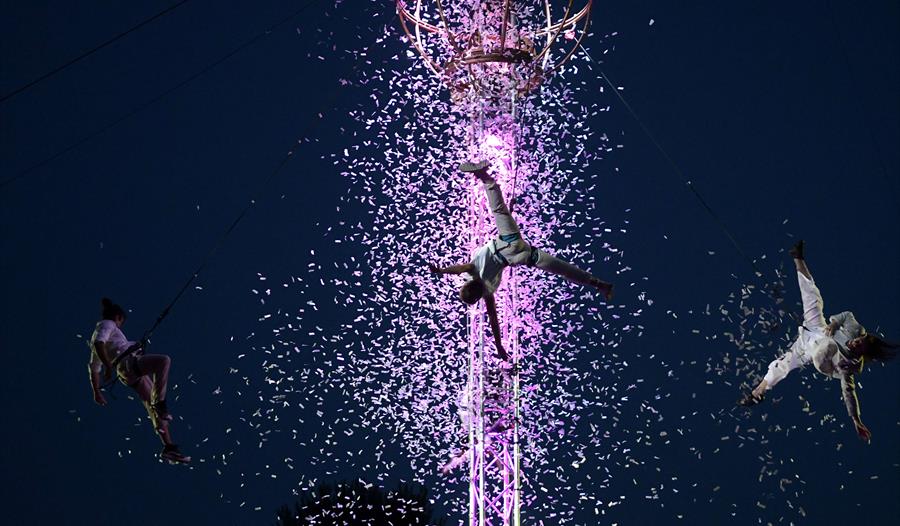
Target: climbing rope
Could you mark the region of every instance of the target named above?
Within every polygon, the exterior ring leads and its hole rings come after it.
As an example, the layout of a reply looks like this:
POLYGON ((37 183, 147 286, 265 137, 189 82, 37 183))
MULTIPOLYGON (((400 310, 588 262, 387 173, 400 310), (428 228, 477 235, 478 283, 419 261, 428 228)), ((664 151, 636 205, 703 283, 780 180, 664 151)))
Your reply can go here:
MULTIPOLYGON (((773 294, 769 283, 764 280, 762 272, 754 260, 747 255, 729 228, 682 170, 640 118, 636 112, 598 64, 582 45, 578 45, 589 60, 597 69, 602 78, 614 93, 623 106, 638 124, 643 131, 670 166, 672 171, 691 192, 698 201, 701 206, 719 227, 731 243, 737 252, 750 266, 753 270, 753 276, 759 283, 762 291, 767 291, 766 295, 772 302, 774 307, 780 310, 780 306, 773 294)), ((802 325, 802 318, 793 312, 786 312, 787 316, 799 325, 802 325)))

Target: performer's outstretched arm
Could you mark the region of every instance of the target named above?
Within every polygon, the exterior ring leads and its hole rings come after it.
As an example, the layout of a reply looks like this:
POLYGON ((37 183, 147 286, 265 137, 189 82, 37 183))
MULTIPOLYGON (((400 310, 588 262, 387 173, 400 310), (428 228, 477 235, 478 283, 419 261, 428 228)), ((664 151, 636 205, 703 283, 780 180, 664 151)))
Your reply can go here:
POLYGON ((841 378, 842 395, 849 415, 854 423, 857 432, 860 438, 868 442, 871 440, 871 433, 865 425, 861 421, 859 404, 855 389, 855 380, 853 374, 844 374, 841 378))
POLYGON ((508 360, 509 356, 503 347, 502 342, 499 323, 496 308, 496 304, 492 294, 490 294, 484 297, 485 304, 494 338, 498 356, 502 360, 508 360))
POLYGON ((101 390, 100 376, 100 372, 90 368, 90 378, 94 400, 97 404, 101 406, 106 406, 107 402, 101 390))
POLYGON ((470 263, 466 263, 464 264, 460 264, 448 266, 449 267, 440 268, 432 264, 427 264, 431 272, 437 274, 460 274, 468 272, 471 273, 474 271, 474 266, 470 263))
POLYGON ((102 363, 107 369, 111 369, 111 360, 109 359, 107 346, 106 341, 98 340, 94 342, 94 350, 96 354, 102 363))
POLYGON ((113 367, 108 355, 110 351, 105 341, 94 341, 94 351, 99 358, 103 365, 104 373, 104 378, 107 382, 112 379, 115 373, 115 368, 113 367))

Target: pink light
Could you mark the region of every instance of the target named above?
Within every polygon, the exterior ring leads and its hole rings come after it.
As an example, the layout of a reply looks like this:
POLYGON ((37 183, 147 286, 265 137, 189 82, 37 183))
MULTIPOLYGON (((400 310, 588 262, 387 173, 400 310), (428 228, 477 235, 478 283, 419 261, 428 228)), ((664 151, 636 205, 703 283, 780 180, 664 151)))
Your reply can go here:
POLYGON ((512 149, 511 145, 496 133, 488 133, 483 140, 483 149, 492 163, 494 169, 501 174, 500 178, 505 179, 511 171, 511 160, 512 149))
POLYGON ((491 147, 495 149, 501 150, 505 150, 505 144, 503 140, 498 136, 494 134, 489 134, 485 137, 484 142, 485 146, 491 147))

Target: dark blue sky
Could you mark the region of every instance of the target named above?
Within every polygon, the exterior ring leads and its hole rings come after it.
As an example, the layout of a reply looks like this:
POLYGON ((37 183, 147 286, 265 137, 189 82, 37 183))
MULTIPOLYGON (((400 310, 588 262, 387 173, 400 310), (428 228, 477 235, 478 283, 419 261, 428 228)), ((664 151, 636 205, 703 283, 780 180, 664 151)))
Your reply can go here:
MULTIPOLYGON (((172 408, 190 422, 175 429, 180 442, 191 445, 221 429, 228 419, 204 406, 233 352, 225 347, 231 334, 251 332, 256 309, 246 296, 258 273, 285 276, 309 263, 309 250, 327 247, 321 228, 341 219, 334 211, 346 183, 321 156, 347 146, 339 128, 354 126, 345 113, 366 98, 359 88, 340 89, 338 79, 352 75, 350 62, 336 58, 373 40, 358 28, 373 24, 372 10, 324 2, 139 114, 0 191, 0 269, 3 320, 0 342, 7 370, 0 397, 7 424, 0 446, 5 514, 11 523, 114 524, 126 517, 131 524, 265 524, 270 516, 222 502, 223 482, 209 469, 182 470, 159 464, 149 453, 155 445, 135 403, 121 400, 102 410, 92 404, 85 366, 88 351, 75 335, 91 333, 101 295, 110 296, 133 310, 125 333, 137 338, 319 111, 325 114, 309 137, 320 141, 302 149, 227 242, 198 283, 204 288, 185 297, 158 334, 154 346, 174 356, 173 382, 187 386, 172 408), (136 451, 122 460, 115 453, 126 448, 136 451)), ((791 234, 807 239, 810 265, 824 293, 828 312, 852 309, 865 324, 900 339, 900 180, 900 67, 900 6, 895 2, 669 2, 650 0, 597 6, 593 28, 597 35, 619 32, 604 66, 644 121, 711 204, 748 254, 782 258, 791 234)), ((194 0, 169 15, 0 106, 0 171, 3 181, 133 110, 228 52, 302 4, 286 1, 212 3, 194 0)), ((625 148, 597 170, 608 172, 600 201, 613 224, 630 220, 630 233, 618 242, 658 303, 634 352, 652 349, 669 363, 700 361, 729 349, 688 338, 693 321, 674 321, 666 314, 717 305, 740 283, 749 281, 749 269, 625 111, 615 105, 595 127, 622 137, 625 148)), ((874 434, 873 445, 864 448, 845 427, 842 452, 813 453, 801 442, 778 444, 807 480, 805 508, 809 525, 846 522, 863 510, 870 524, 885 524, 900 517, 899 363, 866 371, 861 395, 864 419, 874 434)), ((165 7, 166 3, 40 2, 4 2, 0 22, 0 92, 4 94, 165 7)), ((676 446, 657 451, 667 469, 727 483, 739 466, 755 467, 749 450, 734 449, 714 464, 700 465, 676 446)), ((753 473, 713 503, 702 497, 690 509, 693 523, 755 524, 760 510, 730 519, 731 502, 759 490, 753 473)), ((732 405, 737 386, 700 402, 672 401, 662 409, 678 415, 732 405)), ((675 522, 669 510, 634 499, 622 524, 675 522)), ((290 500, 291 481, 282 490, 250 484, 244 495, 270 509, 290 500)), ((709 377, 685 364, 669 391, 698 392, 709 377)), ((819 389, 802 393, 843 418, 835 385, 817 382, 819 389)), ((724 432, 712 421, 692 424, 698 448, 714 448, 724 432)), ((376 58, 386 59, 405 50, 398 37, 376 58)), ((798 408, 785 402, 777 419, 797 419, 798 408)), ((388 1, 375 21, 385 24, 393 14, 388 1)), ((705 330, 716 332, 714 321, 701 320, 705 330)), ((784 394, 796 398, 800 382, 784 394)), ((621 479, 623 496, 634 489, 621 479)), ((788 299, 797 300, 790 281, 788 299)))

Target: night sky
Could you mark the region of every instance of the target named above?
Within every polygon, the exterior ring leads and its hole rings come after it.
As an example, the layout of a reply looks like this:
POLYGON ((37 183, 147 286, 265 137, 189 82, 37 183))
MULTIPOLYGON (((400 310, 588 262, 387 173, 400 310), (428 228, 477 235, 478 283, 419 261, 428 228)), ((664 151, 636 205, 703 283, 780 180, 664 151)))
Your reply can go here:
MULTIPOLYGON (((368 101, 364 88, 339 83, 365 74, 366 64, 353 65, 351 51, 371 46, 385 24, 396 24, 392 2, 322 1, 205 73, 76 148, 0 188, 0 274, 2 281, 0 343, 7 369, 0 396, 6 424, 0 449, 6 524, 269 524, 277 507, 292 500, 293 479, 259 480, 252 455, 228 459, 234 472, 246 471, 245 485, 198 462, 192 470, 157 462, 157 440, 122 386, 105 409, 93 405, 86 368, 89 337, 105 295, 131 309, 124 333, 137 340, 297 141, 305 141, 214 258, 153 338, 153 351, 172 355, 174 437, 188 454, 204 457, 203 437, 219 437, 235 419, 226 401, 210 396, 241 349, 238 339, 254 331, 259 310, 250 293, 260 273, 281 280, 316 260, 310 253, 362 257, 365 247, 337 246, 323 234, 344 218, 337 210, 348 183, 327 157, 351 144, 345 132, 359 126, 346 113, 368 101)), ((652 0, 597 4, 592 39, 604 39, 604 70, 748 255, 767 271, 789 262, 785 251, 797 237, 806 239, 808 263, 824 295, 827 315, 850 309, 866 327, 900 340, 900 42, 898 2, 679 2, 652 0)), ((691 417, 688 437, 647 452, 666 473, 683 474, 658 501, 648 501, 629 471, 615 479, 611 492, 627 497, 611 514, 619 524, 788 524, 841 524, 864 517, 869 525, 900 521, 900 362, 868 368, 859 380, 863 419, 875 436, 870 446, 858 441, 845 415, 837 381, 800 382, 819 374, 809 367, 778 386, 782 401, 743 418, 746 426, 758 425, 764 412, 772 422, 814 429, 769 444, 802 478, 804 519, 758 482, 757 449, 716 447, 733 429, 735 420, 691 417), (844 427, 811 444, 822 412, 832 412, 844 427), (819 415, 804 414, 798 395, 809 401, 819 415), (690 447, 710 452, 699 462, 690 447)), ((609 224, 629 223, 628 233, 615 239, 655 302, 642 321, 647 330, 624 343, 619 353, 654 354, 669 365, 656 371, 649 363, 640 390, 659 383, 672 395, 656 408, 672 418, 732 411, 742 377, 726 386, 702 364, 736 348, 695 334, 723 333, 717 318, 697 314, 753 280, 751 268, 629 114, 606 90, 610 112, 590 124, 625 146, 591 168, 601 175, 597 198, 609 224)), ((274 1, 213 3, 195 0, 0 105, 0 180, 6 181, 151 101, 256 36, 306 2, 274 1)), ((6 1, 0 12, 0 94, 7 93, 172 4, 157 1, 139 3, 6 1)), ((396 26, 397 38, 373 49, 371 59, 398 70, 412 67, 396 26)), ((316 447, 283 452, 301 466, 316 447)), ((598 74, 582 67, 577 78, 602 88, 598 74)), ((790 274, 785 294, 791 306, 800 298, 790 274)), ((577 524, 596 524, 593 506, 586 506, 577 524)), ((624 286, 619 301, 635 302, 633 290, 624 286)), ((333 478, 356 479, 352 471, 333 478)))

